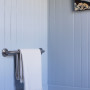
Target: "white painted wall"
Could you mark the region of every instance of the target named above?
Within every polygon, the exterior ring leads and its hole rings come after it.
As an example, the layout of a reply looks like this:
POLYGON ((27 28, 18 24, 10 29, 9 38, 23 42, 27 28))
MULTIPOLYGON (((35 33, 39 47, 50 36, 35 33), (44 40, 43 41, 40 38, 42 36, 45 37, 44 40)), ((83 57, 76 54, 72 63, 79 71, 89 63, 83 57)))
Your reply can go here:
POLYGON ((49 39, 48 43, 49 47, 48 46, 49 52, 49 57, 48 61, 49 69, 48 73, 49 85, 49 90, 90 90, 90 11, 80 11, 76 12, 73 10, 73 6, 74 0, 49 0, 49 39))
MULTIPOLYGON (((43 84, 44 90, 47 90, 47 0, 0 0, 0 51, 4 48, 8 48, 10 50, 16 50, 20 48, 42 48, 46 51, 45 54, 42 55, 42 64, 43 72, 42 70, 43 78, 43 84)), ((0 90, 15 90, 14 75, 14 61, 13 57, 2 57, 2 54, 0 54, 0 90)))

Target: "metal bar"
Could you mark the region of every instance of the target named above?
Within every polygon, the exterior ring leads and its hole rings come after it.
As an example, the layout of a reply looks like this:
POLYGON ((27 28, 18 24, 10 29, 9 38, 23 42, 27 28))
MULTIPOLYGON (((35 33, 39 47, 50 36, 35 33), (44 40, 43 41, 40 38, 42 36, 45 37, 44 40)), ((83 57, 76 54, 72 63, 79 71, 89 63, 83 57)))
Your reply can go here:
MULTIPOLYGON (((2 50, 2 54, 4 57, 13 55, 18 54, 21 52, 19 50, 15 51, 7 51, 9 50, 5 48, 5 49, 2 50)), ((41 52, 41 54, 42 54, 46 51, 41 48, 39 48, 41 52)))

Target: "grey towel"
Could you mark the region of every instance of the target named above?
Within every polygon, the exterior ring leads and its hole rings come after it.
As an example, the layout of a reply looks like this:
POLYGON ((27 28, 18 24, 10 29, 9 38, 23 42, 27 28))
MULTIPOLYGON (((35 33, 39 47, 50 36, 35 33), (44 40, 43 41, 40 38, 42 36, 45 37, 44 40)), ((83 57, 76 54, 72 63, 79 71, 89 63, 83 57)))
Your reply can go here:
POLYGON ((20 54, 16 54, 16 79, 21 81, 19 82, 22 83, 24 82, 23 75, 23 68, 22 64, 23 66, 22 57, 21 51, 20 54))
POLYGON ((16 79, 19 80, 20 80, 20 65, 19 54, 16 54, 16 79))

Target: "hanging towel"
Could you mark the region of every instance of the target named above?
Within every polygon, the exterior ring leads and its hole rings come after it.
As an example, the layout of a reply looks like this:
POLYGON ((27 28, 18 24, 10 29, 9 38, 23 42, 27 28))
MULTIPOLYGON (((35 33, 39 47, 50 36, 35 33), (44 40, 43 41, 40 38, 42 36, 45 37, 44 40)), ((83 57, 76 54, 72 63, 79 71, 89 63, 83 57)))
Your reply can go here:
POLYGON ((19 54, 16 54, 16 79, 19 80, 20 80, 20 63, 19 54))
POLYGON ((42 69, 41 60, 41 54, 40 49, 21 49, 20 52, 20 54, 17 60, 17 63, 19 59, 18 68, 19 69, 20 67, 20 70, 16 70, 18 75, 17 75, 21 83, 24 82, 24 90, 43 90, 42 87, 42 71, 41 67, 42 69))

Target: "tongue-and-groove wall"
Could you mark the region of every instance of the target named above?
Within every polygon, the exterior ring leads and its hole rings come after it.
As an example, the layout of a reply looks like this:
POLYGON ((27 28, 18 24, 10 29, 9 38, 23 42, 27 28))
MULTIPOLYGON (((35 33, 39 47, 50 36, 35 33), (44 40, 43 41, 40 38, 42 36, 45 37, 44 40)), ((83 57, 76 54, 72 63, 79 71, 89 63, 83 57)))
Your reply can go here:
MULTIPOLYGON (((0 52, 4 48, 8 48, 10 50, 16 50, 20 48, 41 48, 45 49, 46 52, 42 55, 42 65, 43 71, 42 69, 43 79, 43 84, 44 90, 47 90, 47 0, 0 0, 0 52)), ((14 71, 14 61, 13 57, 2 57, 2 54, 0 53, 0 90, 15 90, 14 71)), ((21 90, 19 84, 18 86, 18 90, 21 90)))
POLYGON ((74 0, 49 0, 49 37, 48 43, 49 47, 48 46, 49 54, 48 66, 49 68, 48 74, 49 84, 49 90, 90 90, 90 11, 81 11, 76 12, 73 10, 73 6, 74 0))
MULTIPOLYGON (((90 24, 89 26, 90 20, 90 11, 79 12, 75 12, 72 10, 73 6, 73 1, 71 0, 48 0, 50 2, 48 3, 47 2, 47 0, 0 0, 0 50, 1 50, 5 47, 9 49, 10 50, 15 50, 19 48, 37 48, 41 47, 45 49, 46 53, 42 55, 43 62, 42 60, 43 68, 43 82, 44 90, 47 90, 47 38, 48 40, 48 46, 49 52, 48 57, 49 55, 48 64, 49 70, 48 74, 49 84, 49 90, 89 90, 90 88, 90 24), (48 24, 49 28, 49 32, 47 34, 47 4, 48 4, 48 5, 49 13, 49 20, 48 24)), ((13 90, 15 89, 14 84, 14 62, 12 57, 8 57, 4 58, 0 54, 0 89, 3 90, 13 90)))

